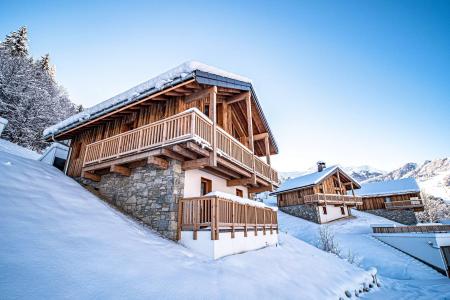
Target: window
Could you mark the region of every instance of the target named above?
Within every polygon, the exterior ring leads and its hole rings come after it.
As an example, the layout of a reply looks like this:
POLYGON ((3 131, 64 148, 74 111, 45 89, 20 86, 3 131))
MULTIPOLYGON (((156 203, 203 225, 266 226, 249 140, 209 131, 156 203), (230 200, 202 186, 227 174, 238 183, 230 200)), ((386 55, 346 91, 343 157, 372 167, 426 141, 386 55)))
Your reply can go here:
POLYGON ((243 197, 243 191, 239 189, 236 189, 236 196, 241 197, 243 197))
POLYGON ((391 203, 391 198, 390 197, 386 197, 384 200, 385 203, 391 203))
POLYGON ((324 216, 325 215, 327 214, 327 210, 326 206, 323 206, 322 208, 324 216))
POLYGON ((322 184, 319 188, 319 193, 323 194, 324 192, 324 190, 322 184))
POLYGON ((200 195, 203 196, 211 192, 212 190, 212 184, 211 180, 201 177, 200 195))
POLYGON ((345 215, 345 210, 343 206, 341 208, 340 206, 341 212, 342 213, 340 214, 345 215))
POLYGON ((204 109, 203 113, 207 116, 209 116, 209 105, 207 104, 204 105, 204 109))

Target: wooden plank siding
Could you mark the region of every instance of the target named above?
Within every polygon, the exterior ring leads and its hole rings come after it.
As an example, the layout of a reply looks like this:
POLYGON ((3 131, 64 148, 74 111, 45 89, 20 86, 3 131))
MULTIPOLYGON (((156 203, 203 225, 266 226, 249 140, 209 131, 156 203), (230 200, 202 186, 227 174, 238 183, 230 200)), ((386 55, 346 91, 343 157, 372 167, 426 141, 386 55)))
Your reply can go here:
POLYGON ((395 195, 376 196, 374 197, 363 197, 363 205, 359 206, 358 205, 358 210, 366 210, 385 209, 385 200, 388 196, 390 198, 392 202, 396 202, 401 201, 410 200, 410 198, 417 197, 420 199, 420 193, 407 193, 409 194, 395 195))

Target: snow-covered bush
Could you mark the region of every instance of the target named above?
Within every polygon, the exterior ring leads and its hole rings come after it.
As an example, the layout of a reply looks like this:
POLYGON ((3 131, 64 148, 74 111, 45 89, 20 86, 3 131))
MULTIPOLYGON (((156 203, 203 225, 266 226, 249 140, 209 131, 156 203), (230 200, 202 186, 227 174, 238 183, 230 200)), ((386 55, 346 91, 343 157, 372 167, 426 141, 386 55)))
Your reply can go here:
POLYGON ((45 128, 66 118, 76 112, 76 107, 68 98, 67 94, 56 82, 54 76, 54 68, 50 63, 50 59, 48 54, 37 60, 29 56, 27 31, 26 27, 22 27, 17 31, 13 32, 0 43, 0 116, 10 121, 1 136, 12 142, 33 150, 42 150, 47 145, 42 139, 42 133, 45 128))
POLYGON ((333 231, 331 230, 329 226, 325 225, 326 226, 321 226, 319 230, 319 248, 327 252, 332 253, 338 256, 340 256, 341 252, 341 250, 338 243, 335 239, 335 235, 333 231))
POLYGON ((436 222, 442 219, 450 219, 450 205, 440 198, 435 197, 427 194, 422 193, 424 207, 424 211, 416 213, 417 219, 418 217, 419 222, 424 223, 431 223, 436 222))

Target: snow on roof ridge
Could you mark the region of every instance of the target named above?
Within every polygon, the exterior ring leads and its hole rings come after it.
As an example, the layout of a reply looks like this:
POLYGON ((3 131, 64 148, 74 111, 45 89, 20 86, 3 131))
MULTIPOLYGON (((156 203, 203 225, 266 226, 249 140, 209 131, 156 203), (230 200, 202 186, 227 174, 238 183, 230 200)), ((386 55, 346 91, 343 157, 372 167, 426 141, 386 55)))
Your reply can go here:
POLYGON ((372 196, 381 195, 396 194, 412 192, 420 192, 420 188, 417 183, 414 177, 409 177, 407 178, 403 178, 401 179, 372 182, 361 185, 361 189, 355 190, 355 194, 359 196, 372 196))
POLYGON ((332 172, 338 168, 340 169, 339 165, 334 165, 324 169, 320 172, 317 171, 308 173, 291 179, 285 181, 276 192, 271 194, 274 194, 285 191, 303 187, 316 184, 322 180, 332 172))
POLYGON ((245 77, 232 73, 217 68, 194 60, 190 60, 185 62, 182 64, 144 82, 115 96, 86 109, 78 114, 73 115, 62 121, 45 129, 43 133, 44 136, 48 136, 56 133, 62 129, 69 126, 86 121, 109 109, 132 102, 138 98, 143 94, 148 92, 154 89, 161 90, 176 79, 183 79, 196 70, 249 83, 251 83, 251 80, 245 77))

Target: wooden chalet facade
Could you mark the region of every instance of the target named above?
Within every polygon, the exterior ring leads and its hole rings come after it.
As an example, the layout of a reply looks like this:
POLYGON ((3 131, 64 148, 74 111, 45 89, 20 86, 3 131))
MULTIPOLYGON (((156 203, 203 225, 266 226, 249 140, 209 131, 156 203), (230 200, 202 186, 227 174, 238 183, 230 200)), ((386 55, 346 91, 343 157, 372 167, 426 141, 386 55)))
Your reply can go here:
POLYGON ((318 171, 313 173, 288 180, 275 192, 271 195, 276 195, 278 207, 285 212, 319 223, 325 223, 337 219, 349 216, 350 212, 349 208, 362 204, 361 197, 356 196, 354 191, 361 186, 341 169, 336 166, 326 168, 324 163, 318 163, 318 171), (348 192, 353 193, 348 196, 348 192))
POLYGON ((414 213, 425 210, 421 196, 420 188, 414 178, 407 178, 405 179, 367 183, 362 185, 360 190, 356 191, 356 194, 362 198, 363 203, 357 206, 358 210, 370 212, 407 225, 415 224, 417 221, 414 213))
MULTIPOLYGON (((154 182, 158 182, 161 176, 163 184, 168 180, 168 188, 180 194, 173 199, 166 195, 170 212, 170 233, 162 232, 175 240, 173 229, 179 225, 177 203, 183 198, 201 197, 210 192, 219 191, 249 198, 254 193, 272 190, 279 185, 278 173, 271 165, 270 156, 278 153, 278 148, 274 139, 250 81, 245 78, 196 62, 188 62, 153 79, 64 121, 43 132, 47 140, 70 141, 70 152, 66 169, 67 175, 88 182, 117 202, 130 197, 123 191, 111 192, 116 184, 132 190, 135 178, 156 176, 154 182), (111 175, 130 179, 112 183, 111 175), (148 174, 141 168, 151 168, 148 174)), ((128 212, 134 213, 125 199, 123 205, 128 212)), ((149 216, 136 216, 143 220, 149 216)), ((140 184, 150 184, 148 179, 140 184)), ((160 186, 151 186, 154 190, 160 186)), ((149 196, 137 195, 142 198, 149 196)), ((273 223, 272 229, 277 226, 273 223)))

